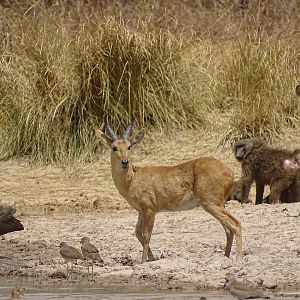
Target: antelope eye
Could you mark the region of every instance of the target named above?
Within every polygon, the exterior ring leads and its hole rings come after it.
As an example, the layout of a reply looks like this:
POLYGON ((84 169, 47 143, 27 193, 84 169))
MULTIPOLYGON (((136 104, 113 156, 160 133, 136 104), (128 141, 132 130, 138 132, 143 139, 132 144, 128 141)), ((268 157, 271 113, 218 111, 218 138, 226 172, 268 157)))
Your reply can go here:
POLYGON ((119 149, 115 146, 113 146, 112 149, 112 151, 117 151, 119 149))
POLYGON ((128 150, 131 150, 131 146, 130 147, 129 145, 128 150))

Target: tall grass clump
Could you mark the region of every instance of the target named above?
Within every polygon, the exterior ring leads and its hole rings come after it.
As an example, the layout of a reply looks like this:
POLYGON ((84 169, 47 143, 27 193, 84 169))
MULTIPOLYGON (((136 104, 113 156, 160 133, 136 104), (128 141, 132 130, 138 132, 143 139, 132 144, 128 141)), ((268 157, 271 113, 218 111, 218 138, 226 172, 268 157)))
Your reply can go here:
POLYGON ((8 83, 2 90, 3 96, 0 103, 1 107, 7 107, 6 111, 1 109, 2 117, 6 120, 1 137, 1 158, 24 155, 31 155, 39 160, 56 160, 63 155, 68 155, 73 138, 70 133, 72 129, 70 114, 70 101, 78 96, 79 84, 74 72, 74 48, 68 34, 63 30, 54 30, 53 25, 48 27, 41 23, 35 24, 30 20, 23 19, 15 34, 18 38, 16 42, 15 51, 10 64, 2 66, 3 76, 0 81, 8 83))
POLYGON ((78 75, 83 78, 81 90, 84 99, 89 99, 87 111, 98 112, 98 115, 108 114, 115 122, 117 127, 127 125, 131 114, 135 114, 140 125, 146 126, 150 125, 161 126, 174 126, 182 125, 192 127, 197 125, 203 121, 203 104, 198 97, 197 90, 189 88, 194 84, 197 73, 192 67, 194 63, 188 53, 191 46, 188 41, 164 31, 148 32, 145 27, 143 32, 130 30, 123 25, 109 19, 105 23, 101 23, 96 27, 94 32, 79 34, 81 40, 78 43, 78 52, 81 56, 78 66, 78 75))
POLYGON ((190 43, 165 31, 153 32, 130 30, 123 24, 110 19, 90 23, 76 30, 61 24, 59 28, 47 19, 33 20, 24 18, 14 32, 17 37, 14 56, 11 63, 1 65, 0 92, 0 111, 2 121, 0 134, 1 142, 0 148, 1 158, 7 158, 12 156, 29 155, 40 161, 87 160, 91 158, 97 144, 94 134, 94 129, 103 125, 104 116, 108 115, 115 128, 126 126, 131 114, 135 115, 140 126, 195 126, 203 122, 204 111, 192 71, 193 60, 187 54, 190 43))
POLYGON ((231 116, 228 127, 223 126, 225 139, 234 139, 242 137, 272 137, 281 132, 285 125, 298 126, 300 113, 299 100, 294 94, 294 86, 299 78, 300 48, 299 27, 300 5, 298 0, 266 1, 259 0, 247 1, 136 1, 94 1, 35 1, 13 0, 0 4, 0 159, 28 155, 39 161, 48 162, 69 160, 86 161, 91 159, 98 143, 95 138, 94 129, 103 126, 103 120, 106 115, 113 127, 120 131, 127 125, 131 114, 135 114, 138 126, 152 127, 166 130, 171 127, 196 127, 215 117, 217 112, 218 123, 223 124, 231 116))
POLYGON ((228 48, 222 64, 222 69, 220 81, 219 92, 223 95, 218 98, 224 101, 216 104, 232 110, 232 117, 228 128, 224 135, 228 138, 252 137, 271 138, 279 134, 285 125, 294 126, 299 123, 300 109, 300 103, 295 94, 294 89, 295 79, 299 73, 300 57, 299 55, 300 45, 299 41, 283 40, 267 40, 263 41, 259 40, 255 42, 247 38, 235 44, 236 48, 228 48))

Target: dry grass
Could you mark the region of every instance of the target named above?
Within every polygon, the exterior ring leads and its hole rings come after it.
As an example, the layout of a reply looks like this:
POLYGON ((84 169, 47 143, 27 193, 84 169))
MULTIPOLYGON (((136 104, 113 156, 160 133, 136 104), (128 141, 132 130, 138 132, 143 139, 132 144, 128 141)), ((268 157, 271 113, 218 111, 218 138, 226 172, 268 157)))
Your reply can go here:
POLYGON ((120 130, 127 124, 130 114, 134 112, 139 126, 167 129, 179 127, 191 127, 196 128, 207 126, 214 116, 231 115, 231 119, 223 134, 225 140, 256 136, 271 138, 279 134, 284 126, 299 126, 300 104, 294 93, 294 86, 297 81, 300 49, 299 26, 299 3, 295 1, 252 1, 250 7, 243 7, 224 0, 222 5, 212 1, 173 1, 162 3, 158 1, 125 3, 118 1, 90 1, 78 1, 73 5, 67 1, 54 1, 31 3, 21 1, 7 2, 0 11, 2 31, 0 53, 1 58, 0 69, 0 153, 2 159, 18 156, 28 155, 38 161, 48 162, 70 160, 88 161, 92 158, 98 145, 94 135, 94 128, 103 126, 103 117, 108 114, 113 127, 120 130))
POLYGON ((230 127, 226 135, 230 138, 254 137, 271 138, 278 134, 282 133, 282 129, 287 125, 294 127, 299 125, 300 107, 300 102, 295 93, 295 79, 298 75, 298 67, 300 63, 300 57, 299 55, 300 45, 299 41, 288 40, 279 40, 273 39, 253 41, 247 37, 238 43, 234 43, 231 48, 223 49, 226 54, 222 66, 222 70, 220 91, 225 101, 218 104, 224 109, 231 109, 232 113, 232 118, 230 122, 230 127))
POLYGON ((193 61, 186 58, 186 51, 189 47, 189 42, 180 39, 167 32, 153 33, 149 32, 141 33, 129 29, 111 19, 107 19, 92 24, 88 27, 82 27, 74 36, 65 28, 57 28, 52 24, 39 22, 22 25, 16 53, 9 65, 2 64, 1 92, 3 96, 1 100, 3 126, 3 157, 26 154, 30 154, 39 160, 52 161, 66 159, 88 159, 95 149, 94 129, 102 124, 105 115, 115 122, 115 127, 126 126, 130 115, 134 113, 140 126, 173 126, 185 124, 190 127, 200 125, 203 121, 205 112, 199 98, 199 87, 193 83, 197 75, 193 76, 192 69, 193 61))

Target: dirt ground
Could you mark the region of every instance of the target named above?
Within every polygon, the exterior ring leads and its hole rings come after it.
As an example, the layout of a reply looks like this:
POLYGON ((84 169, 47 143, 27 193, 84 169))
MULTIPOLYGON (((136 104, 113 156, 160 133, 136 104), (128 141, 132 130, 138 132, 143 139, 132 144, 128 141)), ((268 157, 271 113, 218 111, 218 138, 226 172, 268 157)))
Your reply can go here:
MULTIPOLYGON (((140 264, 142 249, 134 234, 137 213, 119 195, 111 179, 109 153, 104 150, 95 162, 87 164, 75 164, 40 166, 35 166, 24 160, 0 162, 0 204, 14 205, 17 209, 17 216, 23 224, 26 230, 5 235, 0 239, 0 276, 23 278, 42 283, 64 283, 68 280, 64 278, 65 264, 59 253, 59 242, 65 241, 80 249, 79 239, 87 235, 100 250, 104 263, 95 265, 95 280, 97 284, 108 285, 128 285, 153 287, 159 289, 200 289, 204 288, 221 289, 224 283, 224 273, 233 271, 240 280, 246 279, 254 285, 274 291, 300 290, 300 203, 272 205, 263 204, 258 206, 251 204, 242 205, 234 200, 225 205, 231 213, 242 221, 244 261, 241 265, 235 263, 235 245, 230 259, 224 257, 225 236, 222 226, 211 216, 200 209, 181 212, 158 213, 151 241, 151 245, 157 261, 140 264)), ((240 166, 235 160, 229 146, 218 146, 220 135, 217 127, 201 131, 188 131, 174 133, 165 138, 161 133, 147 135, 144 142, 136 146, 134 158, 136 165, 157 164, 171 165, 199 156, 214 156, 234 169, 236 178, 240 176, 240 166)), ((285 146, 291 149, 300 146, 300 136, 298 128, 273 143, 277 146, 285 146)), ((87 281, 87 270, 82 261, 78 261, 68 282, 87 281)), ((254 195, 252 188, 251 199, 254 195)))

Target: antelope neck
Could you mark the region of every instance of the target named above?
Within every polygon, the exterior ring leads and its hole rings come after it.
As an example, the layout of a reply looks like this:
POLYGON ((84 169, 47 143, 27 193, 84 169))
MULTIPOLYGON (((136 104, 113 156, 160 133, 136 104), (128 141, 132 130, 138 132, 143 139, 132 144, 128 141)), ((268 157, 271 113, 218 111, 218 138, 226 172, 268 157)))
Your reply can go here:
POLYGON ((133 168, 131 164, 125 169, 124 169, 119 166, 116 166, 118 167, 112 165, 112 177, 115 185, 121 195, 125 198, 127 197, 129 187, 134 175, 133 168))

